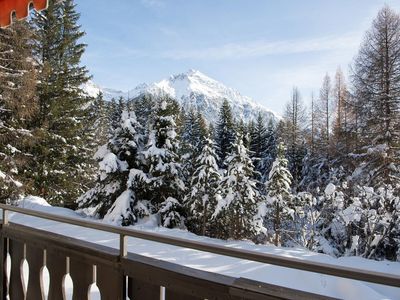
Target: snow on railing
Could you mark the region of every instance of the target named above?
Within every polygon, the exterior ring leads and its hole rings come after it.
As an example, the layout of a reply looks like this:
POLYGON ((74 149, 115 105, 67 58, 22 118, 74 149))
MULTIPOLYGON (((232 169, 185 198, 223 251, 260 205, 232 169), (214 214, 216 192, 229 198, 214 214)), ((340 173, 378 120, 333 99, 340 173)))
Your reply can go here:
POLYGON ((99 290, 104 299, 126 299, 126 294, 132 299, 189 299, 215 299, 224 299, 232 297, 239 299, 261 299, 265 297, 279 297, 285 299, 321 299, 326 297, 318 295, 245 279, 226 276, 193 269, 127 252, 127 238, 132 237, 242 259, 289 268, 396 287, 400 287, 400 276, 382 273, 291 258, 193 241, 130 228, 128 229, 101 223, 47 213, 1 204, 3 215, 3 222, 1 230, 1 271, 0 289, 3 300, 9 292, 14 299, 44 299, 43 269, 47 269, 51 279, 48 294, 50 299, 64 299, 56 297, 65 294, 65 279, 67 275, 71 277, 73 282, 74 299, 87 299, 88 291, 94 287, 99 290), (9 211, 40 218, 102 231, 119 235, 119 250, 114 249, 9 222, 8 215, 9 211), (30 273, 25 282, 21 279, 26 272, 22 270, 22 264, 26 261, 30 273), (36 298, 31 295, 41 295, 36 298))

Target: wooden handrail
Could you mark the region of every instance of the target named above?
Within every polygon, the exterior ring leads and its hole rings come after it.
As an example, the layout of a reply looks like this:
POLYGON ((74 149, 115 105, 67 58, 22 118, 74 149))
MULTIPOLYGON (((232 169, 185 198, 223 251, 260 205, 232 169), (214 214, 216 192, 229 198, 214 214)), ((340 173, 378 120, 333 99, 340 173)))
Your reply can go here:
POLYGON ((268 300, 339 300, 330 296, 317 294, 282 286, 200 270, 170 262, 133 253, 121 258, 119 250, 94 243, 18 224, 10 223, 5 226, 0 225, 1 236, 0 251, 3 255, 0 263, 4 280, 0 280, 0 294, 3 290, 2 299, 7 299, 8 294, 13 299, 44 299, 41 295, 44 291, 43 286, 40 281, 41 274, 40 270, 46 266, 49 272, 50 286, 48 293, 48 299, 63 299, 62 293, 63 277, 68 273, 75 285, 69 291, 74 293, 73 299, 86 299, 89 286, 95 281, 101 293, 101 299, 110 299, 121 300, 126 299, 126 291, 130 299, 163 300, 190 299, 194 300, 215 299, 268 300), (28 285, 26 292, 22 294, 21 265, 22 259, 26 259, 29 266, 28 285), (10 276, 4 273, 5 268, 11 268, 10 276), (10 261, 4 259, 10 254, 10 261), (1 286, 4 282, 5 289, 1 286))
MULTIPOLYGON (((120 244, 120 252, 122 256, 126 256, 126 251, 122 248, 126 247, 126 237, 132 237, 196 250, 263 263, 294 269, 329 275, 373 283, 396 287, 400 287, 400 276, 378 272, 334 265, 309 261, 304 261, 293 258, 281 257, 281 256, 240 249, 230 248, 224 246, 182 239, 183 238, 172 237, 150 232, 146 232, 132 228, 129 229, 125 228, 71 217, 61 216, 3 204, 0 204, 0 209, 3 209, 3 217, 6 211, 10 211, 49 220, 93 229, 111 233, 118 234, 122 240, 120 244)), ((5 219, 4 226, 9 222, 5 219)))

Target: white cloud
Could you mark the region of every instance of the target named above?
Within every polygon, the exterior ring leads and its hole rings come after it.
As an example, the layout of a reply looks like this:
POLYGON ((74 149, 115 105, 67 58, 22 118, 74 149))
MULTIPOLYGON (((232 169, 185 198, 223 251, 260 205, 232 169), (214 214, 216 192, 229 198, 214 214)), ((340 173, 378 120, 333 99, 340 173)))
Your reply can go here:
POLYGON ((257 57, 261 57, 269 55, 278 55, 302 53, 322 51, 327 51, 347 49, 353 49, 359 46, 361 34, 359 33, 350 33, 342 36, 332 36, 308 39, 298 40, 266 41, 253 41, 246 43, 232 43, 219 46, 200 49, 178 50, 174 50, 165 52, 161 55, 165 58, 178 60, 183 59, 199 59, 204 60, 214 59, 218 60, 223 59, 235 59, 257 57))

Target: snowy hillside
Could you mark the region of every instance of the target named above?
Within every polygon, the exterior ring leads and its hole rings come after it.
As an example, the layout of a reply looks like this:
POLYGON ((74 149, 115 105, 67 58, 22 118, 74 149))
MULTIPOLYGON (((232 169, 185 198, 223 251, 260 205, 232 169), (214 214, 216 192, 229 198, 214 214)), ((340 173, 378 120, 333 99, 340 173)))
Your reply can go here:
POLYGON ((112 98, 119 99, 120 97, 127 98, 127 93, 118 90, 107 88, 103 88, 98 85, 92 81, 90 79, 88 82, 82 85, 82 89, 91 97, 95 97, 101 92, 103 93, 104 99, 109 100, 109 102, 112 98))
MULTIPOLYGON (((399 289, 395 288, 324 275, 249 261, 163 244, 129 237, 127 249, 131 252, 207 271, 223 274, 230 276, 247 278, 297 289, 321 294, 342 299, 400 299, 399 289)), ((230 247, 294 258, 363 269, 391 274, 400 275, 400 263, 394 262, 369 260, 358 257, 345 257, 336 259, 327 255, 315 253, 301 248, 287 248, 264 245, 255 245, 249 242, 241 241, 225 241, 198 236, 183 230, 156 227, 150 218, 147 222, 136 225, 135 229, 150 231, 172 236, 230 247)), ((80 239, 115 248, 119 248, 119 236, 86 228, 79 228, 79 235, 75 226, 12 213, 10 213, 10 221, 72 237, 76 237, 80 239)), ((68 209, 52 207, 43 199, 36 197, 28 197, 20 202, 20 206, 38 211, 71 217, 81 218, 82 216, 68 209)), ((67 284, 67 293, 71 293, 72 287, 67 284)), ((94 299, 99 299, 99 295, 92 295, 94 299)))
POLYGON ((193 107, 202 111, 206 119, 210 122, 214 122, 217 118, 219 110, 224 99, 228 100, 232 108, 234 116, 238 120, 242 119, 246 122, 257 117, 258 113, 261 112, 267 121, 271 119, 277 120, 278 116, 273 112, 255 102, 250 98, 242 95, 237 91, 232 89, 196 70, 189 70, 188 72, 176 75, 173 75, 168 78, 152 84, 142 84, 133 89, 128 92, 124 92, 100 87, 92 82, 85 84, 84 89, 90 96, 96 96, 101 90, 106 100, 111 100, 111 98, 128 97, 132 99, 144 94, 149 94, 157 96, 162 95, 169 95, 175 99, 186 109, 193 107))

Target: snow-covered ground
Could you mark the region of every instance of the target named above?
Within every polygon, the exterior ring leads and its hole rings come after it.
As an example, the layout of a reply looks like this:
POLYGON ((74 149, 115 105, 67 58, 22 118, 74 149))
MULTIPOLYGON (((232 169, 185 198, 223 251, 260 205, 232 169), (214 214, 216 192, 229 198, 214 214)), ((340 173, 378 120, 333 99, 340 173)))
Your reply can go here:
MULTIPOLYGON (((242 277, 334 297, 346 299, 400 299, 400 289, 396 288, 362 282, 285 268, 193 250, 134 238, 129 238, 128 243, 128 250, 131 252, 171 262, 198 269, 222 274, 235 277, 242 277)), ((263 245, 256 245, 250 242, 242 241, 225 241, 198 236, 183 230, 154 227, 152 220, 148 220, 148 222, 137 225, 134 228, 182 238, 230 247, 255 251, 317 262, 321 262, 393 274, 400 276, 400 263, 385 261, 378 262, 357 257, 346 257, 337 259, 323 254, 314 253, 304 249, 296 248, 287 248, 263 245)), ((119 248, 119 236, 113 234, 37 218, 14 213, 10 213, 10 222, 18 223, 68 236, 114 248, 119 248)), ((83 218, 77 213, 67 209, 49 206, 42 198, 29 197, 20 203, 22 207, 70 217, 83 218)))

